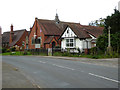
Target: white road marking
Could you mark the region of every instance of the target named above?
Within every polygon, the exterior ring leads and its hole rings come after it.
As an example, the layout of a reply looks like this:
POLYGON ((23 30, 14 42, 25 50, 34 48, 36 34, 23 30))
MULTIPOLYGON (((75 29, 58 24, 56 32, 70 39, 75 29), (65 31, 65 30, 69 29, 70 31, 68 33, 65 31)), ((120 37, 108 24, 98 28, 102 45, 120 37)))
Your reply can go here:
POLYGON ((83 72, 85 71, 80 71, 83 72))
POLYGON ((47 62, 39 61, 41 63, 45 63, 47 62))
POLYGON ((120 83, 120 81, 119 81, 112 79, 102 76, 90 73, 88 74, 94 76, 104 79, 111 81, 118 83, 120 83))
POLYGON ((36 74, 38 72, 32 72, 36 74))
POLYGON ((42 88, 38 85, 37 86, 38 88, 42 88))
POLYGON ((69 70, 75 70, 75 69, 63 66, 55 64, 51 64, 53 65, 61 68, 71 69, 69 70))

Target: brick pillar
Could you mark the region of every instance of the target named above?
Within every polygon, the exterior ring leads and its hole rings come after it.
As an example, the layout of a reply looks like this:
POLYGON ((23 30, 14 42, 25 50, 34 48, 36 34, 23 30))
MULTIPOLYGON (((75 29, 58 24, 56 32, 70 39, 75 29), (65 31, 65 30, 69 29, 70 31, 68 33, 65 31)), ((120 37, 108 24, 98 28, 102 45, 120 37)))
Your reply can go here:
POLYGON ((88 53, 88 49, 85 49, 84 53, 87 55, 88 53))

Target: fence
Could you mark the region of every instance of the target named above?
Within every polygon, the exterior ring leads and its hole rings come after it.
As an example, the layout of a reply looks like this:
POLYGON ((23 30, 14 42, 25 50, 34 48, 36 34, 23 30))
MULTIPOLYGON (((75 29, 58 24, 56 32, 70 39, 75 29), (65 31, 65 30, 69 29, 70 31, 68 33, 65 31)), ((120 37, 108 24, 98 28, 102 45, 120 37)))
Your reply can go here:
POLYGON ((50 48, 46 49, 42 48, 43 49, 28 49, 24 51, 27 52, 27 51, 31 52, 32 55, 41 55, 50 56, 54 56, 52 55, 56 52, 61 52, 61 48, 50 48))
POLYGON ((29 49, 24 51, 28 51, 31 52, 32 55, 43 55, 47 56, 48 54, 48 49, 29 49))
POLYGON ((52 55, 56 52, 61 52, 61 48, 52 48, 52 55))

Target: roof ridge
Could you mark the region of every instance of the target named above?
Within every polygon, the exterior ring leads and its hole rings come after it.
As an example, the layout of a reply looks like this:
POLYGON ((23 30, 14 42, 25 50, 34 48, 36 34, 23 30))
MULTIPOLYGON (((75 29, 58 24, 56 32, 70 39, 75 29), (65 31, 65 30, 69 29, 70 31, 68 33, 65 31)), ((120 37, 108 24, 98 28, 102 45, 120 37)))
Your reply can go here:
MULTIPOLYGON (((12 32, 22 31, 26 31, 24 30, 28 31, 26 29, 23 29, 19 30, 15 30, 12 32)), ((5 31, 7 32, 2 32, 5 33, 10 33, 10 31, 5 31)))

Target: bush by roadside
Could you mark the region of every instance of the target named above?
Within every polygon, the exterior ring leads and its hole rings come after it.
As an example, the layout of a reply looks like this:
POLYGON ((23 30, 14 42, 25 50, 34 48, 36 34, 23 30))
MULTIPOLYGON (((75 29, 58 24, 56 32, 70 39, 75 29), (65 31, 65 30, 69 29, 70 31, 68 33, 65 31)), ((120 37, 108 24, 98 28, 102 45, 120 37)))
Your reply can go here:
POLYGON ((118 58, 119 56, 119 54, 117 53, 115 53, 111 55, 105 54, 107 55, 103 54, 87 54, 89 55, 82 54, 78 55, 80 54, 72 54, 65 52, 61 53, 63 52, 56 52, 52 55, 55 56, 60 56, 73 57, 84 57, 96 59, 109 58, 118 58))

